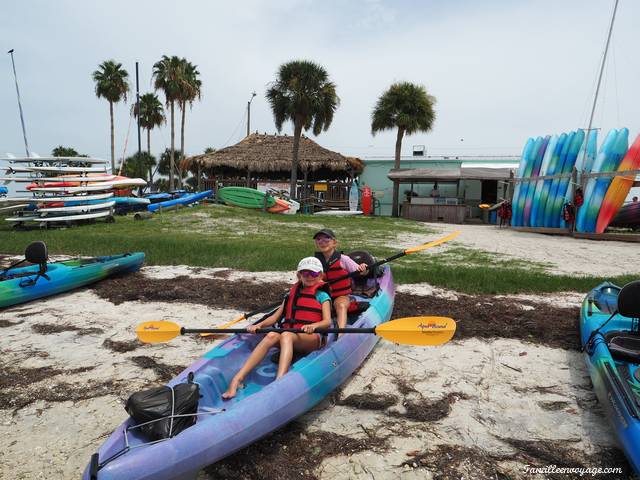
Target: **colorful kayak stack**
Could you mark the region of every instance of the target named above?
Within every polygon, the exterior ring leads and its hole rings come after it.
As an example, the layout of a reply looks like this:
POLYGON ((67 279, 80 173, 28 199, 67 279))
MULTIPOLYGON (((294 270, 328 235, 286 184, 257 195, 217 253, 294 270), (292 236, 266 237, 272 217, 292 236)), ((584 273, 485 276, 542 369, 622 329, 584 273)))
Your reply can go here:
POLYGON ((47 225, 53 223, 68 223, 100 218, 110 219, 118 206, 141 202, 148 204, 149 200, 126 196, 132 188, 146 186, 146 180, 108 174, 106 161, 87 157, 34 157, 16 158, 12 157, 8 159, 9 165, 5 170, 7 175, 4 180, 22 184, 27 183, 25 189, 19 189, 19 196, 2 198, 3 210, 15 211, 14 215, 4 220, 17 224, 32 222, 47 225))
POLYGON ((568 228, 563 216, 564 205, 573 201, 574 188, 569 188, 574 167, 582 178, 584 186, 584 204, 577 210, 576 231, 603 233, 625 200, 634 181, 634 176, 589 176, 593 174, 634 170, 640 168, 640 134, 629 150, 628 145, 628 128, 610 131, 601 147, 597 151, 597 131, 593 129, 587 137, 583 130, 557 135, 528 139, 524 147, 518 171, 519 182, 515 186, 512 204, 513 211, 512 226, 521 227, 568 228))

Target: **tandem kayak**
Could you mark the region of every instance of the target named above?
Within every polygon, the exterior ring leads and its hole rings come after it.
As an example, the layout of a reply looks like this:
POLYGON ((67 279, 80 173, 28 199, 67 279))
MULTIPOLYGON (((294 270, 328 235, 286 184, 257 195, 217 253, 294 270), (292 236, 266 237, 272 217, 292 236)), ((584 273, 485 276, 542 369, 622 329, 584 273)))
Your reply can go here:
MULTIPOLYGON (((195 424, 171 438, 152 443, 139 432, 131 418, 123 422, 99 449, 97 460, 94 455, 93 472, 90 463, 85 470, 83 479, 113 480, 117 479, 140 480, 195 479, 199 470, 249 445, 308 411, 351 376, 367 357, 378 340, 378 336, 366 334, 343 335, 338 341, 330 334, 326 346, 295 361, 288 373, 275 382, 277 364, 273 363, 270 353, 245 379, 244 386, 233 399, 225 401, 221 398, 231 379, 264 335, 237 334, 217 346, 171 381, 170 386, 182 385, 193 373, 193 379, 199 386, 200 396, 195 424)), ((354 327, 371 328, 389 320, 392 312, 394 300, 394 287, 391 272, 388 266, 378 280, 378 291, 372 299, 356 298, 360 301, 369 307, 352 318, 354 327)))
POLYGON ((592 290, 584 300, 581 310, 581 341, 585 354, 585 359, 598 400, 606 412, 609 421, 626 455, 636 474, 640 474, 640 333, 638 329, 638 318, 640 314, 640 280, 629 284, 622 289, 609 282, 604 282, 592 290))
POLYGON ((76 259, 59 262, 43 264, 11 269, 7 271, 0 271, 0 308, 18 304, 68 291, 103 279, 114 274, 131 272, 139 270, 144 260, 145 254, 140 252, 108 256, 104 256, 82 259, 76 259))

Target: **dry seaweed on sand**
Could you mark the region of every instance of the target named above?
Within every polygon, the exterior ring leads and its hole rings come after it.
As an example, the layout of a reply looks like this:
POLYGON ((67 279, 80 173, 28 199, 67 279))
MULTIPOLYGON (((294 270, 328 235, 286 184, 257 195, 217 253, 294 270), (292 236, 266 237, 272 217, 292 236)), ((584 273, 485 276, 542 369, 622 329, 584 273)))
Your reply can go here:
POLYGON ((253 283, 242 281, 230 281, 223 278, 194 278, 186 276, 181 276, 171 279, 157 279, 149 278, 138 272, 130 275, 106 279, 96 284, 92 288, 101 297, 117 305, 126 301, 163 302, 179 302, 199 304, 216 308, 232 308, 242 310, 252 310, 272 303, 283 296, 288 286, 285 282, 259 283, 253 283))
POLYGON ((430 296, 414 295, 400 292, 396 294, 393 317, 424 315, 446 316, 455 319, 457 323, 455 339, 459 340, 471 337, 486 338, 513 338, 557 348, 576 350, 580 348, 578 332, 579 308, 562 308, 542 303, 529 302, 533 309, 525 310, 515 307, 512 300, 488 295, 469 296, 461 295, 455 300, 430 296))
POLYGON ((186 367, 182 366, 168 365, 160 362, 148 356, 136 356, 129 359, 139 367, 145 369, 150 369, 155 372, 160 382, 167 382, 184 370, 186 367))
POLYGON ((206 479, 216 479, 220 478, 244 480, 260 479, 265 480, 279 480, 287 478, 293 478, 305 480, 315 480, 319 478, 316 471, 324 459, 340 455, 351 455, 364 451, 383 453, 389 448, 387 437, 354 438, 322 430, 308 431, 298 422, 293 422, 250 446, 210 466, 205 469, 206 479))
POLYGON ((132 351, 144 345, 137 339, 128 341, 117 341, 109 339, 105 339, 101 346, 115 352, 120 353, 124 353, 132 351))
POLYGON ((97 327, 82 328, 67 324, 55 324, 39 323, 30 326, 34 333, 45 335, 71 331, 81 336, 88 335, 92 335, 104 333, 104 330, 97 327))

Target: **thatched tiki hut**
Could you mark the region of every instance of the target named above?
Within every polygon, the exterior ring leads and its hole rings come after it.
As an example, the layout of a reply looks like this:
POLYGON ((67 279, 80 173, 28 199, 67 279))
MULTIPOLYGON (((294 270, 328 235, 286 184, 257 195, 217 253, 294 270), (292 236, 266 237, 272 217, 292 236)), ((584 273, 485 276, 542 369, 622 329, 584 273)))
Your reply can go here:
MULTIPOLYGON (((292 162, 293 136, 284 136, 253 133, 246 137, 238 143, 212 153, 199 155, 186 159, 192 165, 200 165, 208 178, 205 182, 205 188, 239 185, 257 188, 260 182, 285 182, 290 179, 292 162)), ((353 178, 359 175, 364 168, 364 164, 360 159, 347 157, 322 147, 303 135, 300 141, 298 178, 302 179, 298 184, 297 198, 309 197, 314 191, 314 184, 320 181, 328 183, 324 196, 327 200, 346 200, 346 193, 353 178)))

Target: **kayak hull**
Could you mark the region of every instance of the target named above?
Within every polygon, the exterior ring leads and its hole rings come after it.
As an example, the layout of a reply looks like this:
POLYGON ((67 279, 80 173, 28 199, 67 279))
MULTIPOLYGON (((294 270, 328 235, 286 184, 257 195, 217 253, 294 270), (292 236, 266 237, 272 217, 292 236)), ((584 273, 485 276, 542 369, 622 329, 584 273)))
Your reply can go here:
MULTIPOLYGON (((253 209, 260 209, 265 207, 265 193, 255 189, 244 187, 224 187, 218 191, 218 199, 228 205, 253 209)), ((266 207, 269 208, 273 207, 276 203, 275 199, 271 196, 268 196, 266 200, 266 207)))
POLYGON ((590 292, 584 300, 581 310, 581 343, 584 347, 586 364, 598 399, 605 411, 610 424, 636 474, 640 474, 640 383, 636 378, 639 364, 614 358, 606 340, 613 335, 629 335, 632 325, 632 319, 617 314, 600 331, 602 335, 596 334, 590 344, 591 333, 605 323, 617 307, 617 298, 620 288, 609 282, 604 282, 590 292))
POLYGON ((8 278, 0 280, 0 308, 6 307, 61 293, 93 283, 115 274, 131 272, 139 270, 144 261, 144 252, 98 257, 87 259, 77 259, 48 264, 48 269, 46 273, 50 280, 40 277, 34 285, 29 285, 31 280, 35 280, 38 270, 38 266, 32 266, 10 269, 8 278))
MULTIPOLYGON (((202 396, 199 407, 199 414, 215 409, 226 409, 213 415, 199 416, 196 424, 169 440, 134 448, 145 440, 129 435, 129 443, 133 448, 109 462, 103 463, 124 448, 124 428, 131 425, 131 418, 118 428, 98 451, 101 467, 98 473, 98 480, 133 479, 164 480, 182 478, 194 478, 199 470, 253 443, 308 411, 348 378, 362 364, 379 339, 373 334, 351 334, 342 336, 339 340, 330 340, 327 346, 310 354, 295 362, 290 371, 278 381, 274 381, 277 366, 267 357, 245 380, 245 386, 233 400, 223 401, 220 396, 235 373, 263 335, 234 335, 220 344, 170 382, 170 386, 184 382, 189 372, 194 372, 195 382, 200 384, 202 396)), ((394 288, 390 269, 386 268, 380 283, 380 290, 370 303, 370 307, 358 317, 352 326, 370 328, 389 320, 393 308, 394 288)), ((83 478, 90 479, 88 465, 83 478)))
POLYGON ((167 201, 149 204, 147 207, 148 211, 154 212, 163 208, 166 208, 177 205, 187 205, 211 196, 213 194, 213 190, 208 190, 203 192, 185 195, 181 197, 170 200, 167 201))

